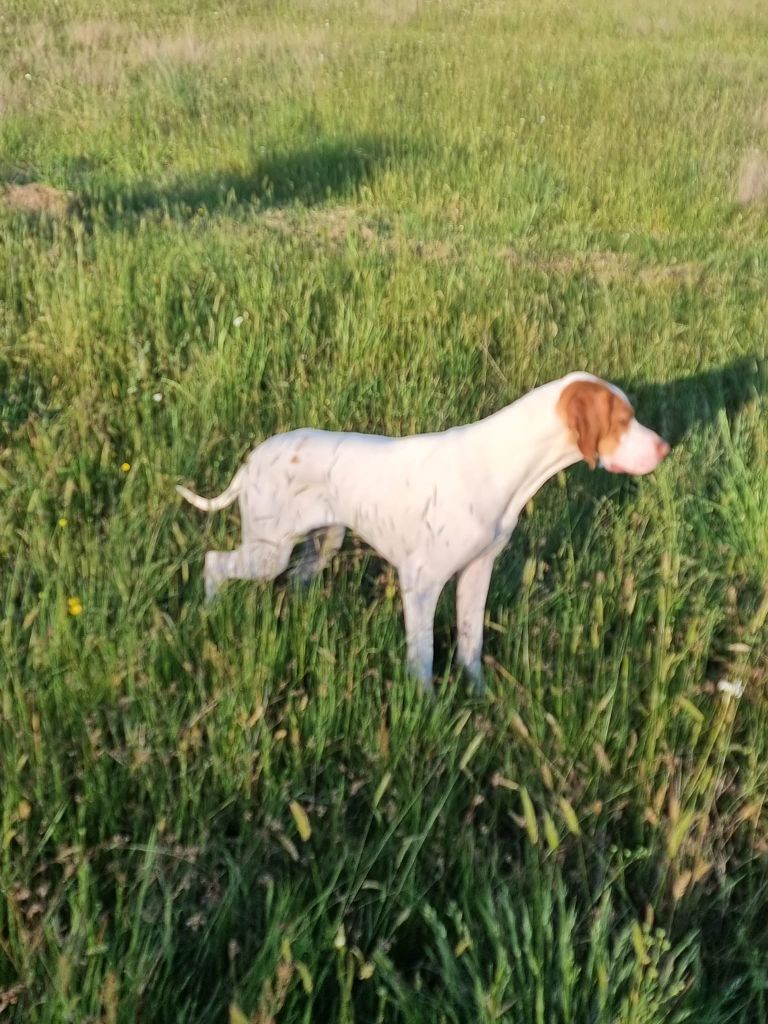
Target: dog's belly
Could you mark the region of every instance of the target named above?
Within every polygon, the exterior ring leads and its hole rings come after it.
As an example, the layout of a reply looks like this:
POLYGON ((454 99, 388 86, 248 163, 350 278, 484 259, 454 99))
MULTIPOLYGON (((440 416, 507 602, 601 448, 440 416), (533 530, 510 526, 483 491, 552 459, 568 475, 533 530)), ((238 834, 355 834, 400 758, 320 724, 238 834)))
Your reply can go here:
POLYGON ((403 474, 382 459, 379 466, 376 459, 366 479, 332 489, 329 500, 338 521, 353 530, 382 556, 400 569, 411 569, 447 579, 462 568, 493 541, 496 531, 494 524, 485 522, 477 515, 464 488, 455 476, 434 478, 422 469, 421 473, 408 466, 403 474))

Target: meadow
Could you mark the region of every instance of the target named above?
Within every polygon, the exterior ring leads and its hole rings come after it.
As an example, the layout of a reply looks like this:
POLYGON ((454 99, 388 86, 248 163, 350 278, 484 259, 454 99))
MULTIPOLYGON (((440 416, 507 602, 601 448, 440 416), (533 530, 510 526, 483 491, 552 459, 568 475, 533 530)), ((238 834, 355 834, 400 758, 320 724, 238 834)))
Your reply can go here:
POLYGON ((0 1019, 35 1024, 148 1022, 506 1024, 735 1024, 768 1020, 768 363, 768 202, 737 202, 742 164, 768 149, 768 8, 758 0, 520 0, 218 0, 6 0, 0 13, 0 768, 0 1019), (452 593, 443 596, 436 623, 438 698, 430 702, 407 675, 397 579, 354 538, 313 586, 229 584, 209 608, 202 602, 202 552, 237 545, 237 512, 205 517, 176 498, 175 483, 219 494, 249 448, 273 432, 305 425, 386 433, 437 430, 489 414, 539 383, 584 368, 621 384, 645 421, 675 444, 656 474, 634 481, 578 466, 549 483, 531 504, 495 571, 487 611, 485 697, 472 696, 453 664, 452 593))

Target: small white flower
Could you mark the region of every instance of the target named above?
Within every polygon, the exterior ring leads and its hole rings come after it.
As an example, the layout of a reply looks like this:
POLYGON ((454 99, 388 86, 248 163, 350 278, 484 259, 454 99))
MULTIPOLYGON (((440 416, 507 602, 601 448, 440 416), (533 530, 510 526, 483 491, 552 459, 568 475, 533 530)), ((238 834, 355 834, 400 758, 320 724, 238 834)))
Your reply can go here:
POLYGON ((728 697, 741 698, 744 692, 744 683, 740 681, 732 681, 725 679, 721 679, 717 685, 718 691, 728 697))
POLYGON ((238 314, 233 320, 233 326, 237 327, 241 326, 244 321, 244 316, 238 314))
POLYGON ((33 76, 29 73, 25 73, 24 78, 29 81, 31 81, 32 77, 33 76))
POLYGON ((163 397, 162 393, 160 392, 155 392, 152 396, 153 401, 154 401, 158 403, 162 401, 163 397))

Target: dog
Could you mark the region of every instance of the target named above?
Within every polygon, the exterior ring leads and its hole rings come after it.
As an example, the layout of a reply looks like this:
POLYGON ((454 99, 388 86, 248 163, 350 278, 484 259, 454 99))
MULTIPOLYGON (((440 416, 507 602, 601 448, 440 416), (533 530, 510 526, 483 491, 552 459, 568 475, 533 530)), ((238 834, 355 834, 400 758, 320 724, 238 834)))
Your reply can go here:
POLYGON ((619 388, 588 373, 576 372, 534 389, 510 405, 480 421, 434 433, 400 437, 301 429, 273 436, 254 449, 221 495, 208 500, 179 485, 177 492, 200 511, 216 512, 239 500, 243 542, 235 551, 207 551, 204 566, 205 592, 210 601, 225 579, 274 579, 287 568, 294 545, 309 534, 322 539, 300 568, 305 577, 321 571, 341 546, 347 528, 354 531, 397 569, 402 591, 409 669, 429 692, 432 688, 434 616, 439 595, 450 578, 457 577, 458 661, 481 691, 484 610, 494 561, 509 540, 522 509, 550 477, 582 459, 593 469, 598 465, 610 472, 643 475, 655 470, 671 448, 657 433, 639 423, 627 398, 619 388))

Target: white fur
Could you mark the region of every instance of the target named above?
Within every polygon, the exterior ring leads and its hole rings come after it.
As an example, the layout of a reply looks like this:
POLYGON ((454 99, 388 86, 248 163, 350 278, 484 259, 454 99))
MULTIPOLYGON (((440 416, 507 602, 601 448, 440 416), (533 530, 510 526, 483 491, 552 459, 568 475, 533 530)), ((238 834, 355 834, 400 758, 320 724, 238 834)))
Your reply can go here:
POLYGON ((644 426, 633 418, 615 450, 607 457, 600 457, 600 465, 609 471, 627 473, 635 475, 643 475, 652 472, 669 451, 669 446, 655 432, 644 426))
MULTIPOLYGON (((341 546, 346 528, 350 528, 397 568, 401 584, 410 670, 431 690, 434 612, 441 590, 452 577, 457 575, 458 660, 480 688, 484 609, 494 560, 509 540, 522 508, 550 477, 583 457, 555 408, 564 387, 576 380, 599 380, 589 374, 575 373, 539 387, 485 420, 441 432, 400 438, 302 429, 271 437, 252 451, 222 496, 207 501, 184 488, 176 488, 193 506, 210 512, 240 500, 242 546, 231 552, 208 551, 205 558, 205 587, 209 600, 225 579, 272 579, 286 569, 294 545, 311 531, 326 530, 320 550, 300 566, 304 575, 320 570, 341 546)), ((660 462, 656 435, 632 421, 627 450, 612 460, 623 471, 652 458, 651 447, 660 462)))

